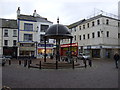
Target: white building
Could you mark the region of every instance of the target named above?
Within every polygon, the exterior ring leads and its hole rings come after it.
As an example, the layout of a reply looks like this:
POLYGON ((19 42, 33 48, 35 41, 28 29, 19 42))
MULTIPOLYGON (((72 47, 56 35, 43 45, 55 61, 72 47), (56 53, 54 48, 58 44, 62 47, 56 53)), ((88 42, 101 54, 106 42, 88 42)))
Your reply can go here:
MULTIPOLYGON (((19 46, 18 51, 18 53, 19 51, 18 56, 30 56, 39 57, 39 53, 40 54, 44 53, 44 37, 43 39, 45 32, 49 26, 53 24, 53 23, 47 20, 47 18, 42 17, 38 14, 37 13, 35 9, 33 15, 26 15, 20 14, 20 9, 19 7, 17 11, 18 27, 18 37, 19 35, 18 40, 19 46)), ((50 51, 48 48, 48 52, 46 53, 52 53, 52 50, 51 50, 53 46, 52 47, 53 43, 53 39, 52 41, 50 40, 48 40, 47 44, 52 46, 48 47, 49 48, 50 48, 50 51)))
POLYGON ((117 19, 102 15, 102 14, 99 15, 85 20, 85 19, 72 24, 68 26, 71 31, 72 35, 74 36, 73 41, 74 43, 78 43, 79 52, 82 52, 91 54, 91 57, 96 58, 113 58, 114 53, 118 51, 119 50, 120 52, 120 43, 119 45, 118 41, 120 38, 120 33, 118 33, 118 29, 119 25, 118 21, 120 20, 117 19))
POLYGON ((18 49, 17 45, 18 33, 17 24, 17 20, 9 19, 0 19, 1 23, 0 32, 0 55, 10 56, 14 58, 17 58, 17 47, 18 49))

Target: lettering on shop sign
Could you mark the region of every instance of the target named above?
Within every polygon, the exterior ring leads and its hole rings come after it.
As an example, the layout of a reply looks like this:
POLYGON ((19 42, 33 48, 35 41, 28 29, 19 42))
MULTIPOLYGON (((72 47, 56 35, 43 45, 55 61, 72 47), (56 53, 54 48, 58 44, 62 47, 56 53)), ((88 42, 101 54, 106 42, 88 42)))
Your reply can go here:
POLYGON ((26 43, 23 44, 22 42, 20 45, 22 47, 34 47, 34 44, 30 44, 26 43))
MULTIPOLYGON (((38 47, 45 47, 45 44, 38 44, 38 47)), ((53 47, 53 44, 46 44, 46 47, 53 47)))

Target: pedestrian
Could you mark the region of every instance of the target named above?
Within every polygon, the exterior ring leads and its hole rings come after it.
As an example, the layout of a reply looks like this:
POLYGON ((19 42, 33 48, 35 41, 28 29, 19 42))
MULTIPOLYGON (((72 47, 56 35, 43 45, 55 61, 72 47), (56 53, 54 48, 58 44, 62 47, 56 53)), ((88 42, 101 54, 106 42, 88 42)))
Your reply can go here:
POLYGON ((120 58, 119 54, 117 52, 114 56, 114 57, 116 68, 118 68, 118 61, 120 58))

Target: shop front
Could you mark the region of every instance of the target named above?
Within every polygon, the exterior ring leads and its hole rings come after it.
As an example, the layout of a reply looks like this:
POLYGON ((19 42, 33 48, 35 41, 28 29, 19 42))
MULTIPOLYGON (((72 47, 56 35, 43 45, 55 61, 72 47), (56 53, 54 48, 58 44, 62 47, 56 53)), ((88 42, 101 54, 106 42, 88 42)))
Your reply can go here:
MULTIPOLYGON (((59 47, 61 47, 60 52, 61 56, 67 56, 68 51, 70 51, 70 49, 71 45, 69 44, 63 44, 59 47)), ((72 47, 71 52, 72 52, 72 56, 77 56, 78 54, 78 44, 76 43, 72 43, 72 47)))
POLYGON ((3 47, 3 54, 4 56, 8 56, 12 58, 17 58, 17 48, 19 47, 3 47))
POLYGON ((34 43, 20 43, 19 52, 19 56, 28 56, 35 57, 35 54, 36 48, 34 43))
MULTIPOLYGON (((43 56, 45 52, 45 44, 43 44, 39 43, 38 46, 38 58, 41 56, 43 56)), ((49 55, 53 54, 53 47, 54 45, 49 43, 47 44, 46 45, 46 52, 47 56, 51 56, 49 55)))

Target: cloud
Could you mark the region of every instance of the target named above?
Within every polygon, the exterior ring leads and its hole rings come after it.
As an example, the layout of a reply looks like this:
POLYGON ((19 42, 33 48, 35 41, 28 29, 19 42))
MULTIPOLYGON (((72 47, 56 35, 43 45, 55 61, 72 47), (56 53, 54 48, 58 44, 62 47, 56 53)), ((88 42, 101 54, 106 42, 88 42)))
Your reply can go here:
POLYGON ((116 14, 117 12, 117 4, 119 0, 0 0, 0 18, 5 17, 11 18, 16 18, 16 11, 19 6, 21 9, 21 13, 23 14, 32 15, 34 10, 36 9, 38 14, 39 14, 44 17, 49 18, 47 19, 53 22, 56 23, 58 15, 60 18, 60 23, 66 24, 70 24, 75 22, 76 21, 83 19, 91 15, 92 14, 94 14, 94 8, 95 8, 108 12, 116 14))

